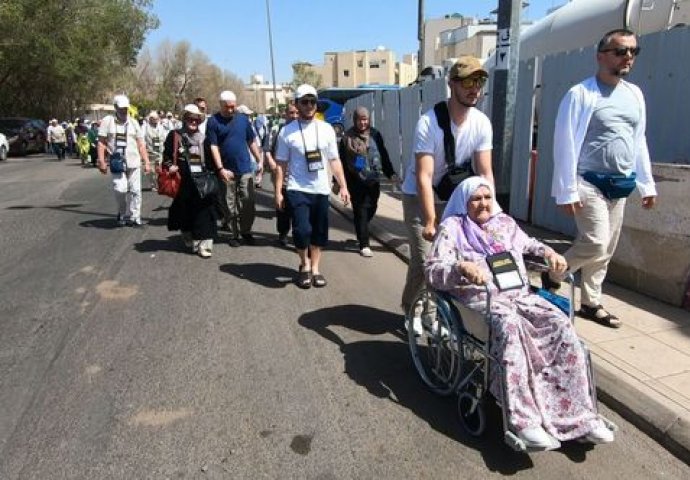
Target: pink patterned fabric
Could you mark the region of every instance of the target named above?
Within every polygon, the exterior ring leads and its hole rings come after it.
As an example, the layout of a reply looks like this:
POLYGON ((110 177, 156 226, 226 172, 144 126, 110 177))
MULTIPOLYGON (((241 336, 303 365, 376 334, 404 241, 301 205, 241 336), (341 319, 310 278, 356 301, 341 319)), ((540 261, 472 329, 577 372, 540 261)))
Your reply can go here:
MULTIPOLYGON (((490 246, 492 251, 510 251, 516 260, 526 287, 499 293, 494 284, 489 285, 492 297, 491 318, 492 328, 491 351, 503 367, 503 374, 507 387, 506 405, 510 424, 516 432, 529 427, 542 426, 550 434, 562 442, 583 436, 600 425, 590 397, 584 352, 569 318, 546 300, 529 292, 526 272, 522 256, 525 252, 542 256, 550 248, 525 234, 510 216, 500 213, 481 226, 474 224, 485 236, 481 243, 490 246)), ((486 298, 484 287, 471 284, 454 268, 459 261, 473 261, 483 269, 488 279, 492 277, 483 251, 477 251, 475 239, 469 239, 465 232, 467 219, 462 216, 452 216, 443 221, 425 264, 427 281, 435 289, 449 292, 470 308, 484 314, 486 298)), ((492 365, 490 390, 497 398, 501 399, 500 372, 497 365, 492 365)))

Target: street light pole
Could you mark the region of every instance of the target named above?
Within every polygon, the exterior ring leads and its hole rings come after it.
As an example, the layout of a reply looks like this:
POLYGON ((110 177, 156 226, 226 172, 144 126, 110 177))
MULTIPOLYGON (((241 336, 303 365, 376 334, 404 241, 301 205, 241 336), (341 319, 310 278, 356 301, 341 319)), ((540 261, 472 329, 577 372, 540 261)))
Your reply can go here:
POLYGON ((278 103, 277 99, 276 84, 275 72, 274 59, 273 46, 272 35, 269 0, 266 0, 266 10, 268 30, 269 40, 270 58, 271 64, 273 97, 274 103, 274 114, 277 114, 278 103))
POLYGON ((421 72, 425 66, 424 50, 425 48, 424 41, 425 43, 424 20, 424 0, 418 0, 418 40, 419 44, 418 59, 418 76, 421 75, 421 72))

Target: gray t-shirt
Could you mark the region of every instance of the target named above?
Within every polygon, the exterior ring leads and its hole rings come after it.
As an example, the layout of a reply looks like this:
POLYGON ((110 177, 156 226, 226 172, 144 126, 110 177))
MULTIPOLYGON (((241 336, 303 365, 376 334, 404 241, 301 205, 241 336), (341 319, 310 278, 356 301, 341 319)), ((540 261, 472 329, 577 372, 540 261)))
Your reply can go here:
POLYGON ((641 110, 638 100, 631 88, 622 83, 614 87, 598 81, 598 86, 602 95, 598 100, 589 124, 584 143, 579 158, 577 172, 581 175, 588 170, 601 173, 618 173, 629 175, 635 170, 634 132, 636 127, 640 122, 641 110))

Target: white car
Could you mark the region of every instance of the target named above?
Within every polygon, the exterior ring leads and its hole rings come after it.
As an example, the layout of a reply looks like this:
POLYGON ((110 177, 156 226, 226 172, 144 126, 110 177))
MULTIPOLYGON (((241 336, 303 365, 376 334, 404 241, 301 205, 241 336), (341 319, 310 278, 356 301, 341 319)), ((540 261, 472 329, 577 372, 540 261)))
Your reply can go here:
POLYGON ((0 134, 0 161, 5 161, 7 158, 9 150, 9 144, 7 139, 5 135, 1 133, 0 134))

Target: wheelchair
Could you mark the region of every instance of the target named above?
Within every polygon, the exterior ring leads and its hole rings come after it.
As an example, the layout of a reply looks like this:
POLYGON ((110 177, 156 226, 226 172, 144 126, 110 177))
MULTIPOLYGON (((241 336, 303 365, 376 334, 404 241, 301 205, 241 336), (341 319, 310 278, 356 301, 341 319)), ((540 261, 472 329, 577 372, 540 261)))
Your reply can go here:
MULTIPOLYGON (((482 435, 486 427, 486 404, 491 395, 489 391, 489 377, 492 366, 497 367, 501 380, 500 398, 495 399, 502 413, 504 440, 516 452, 532 452, 545 450, 531 448, 511 430, 506 409, 502 407, 507 390, 501 364, 491 353, 490 339, 492 335, 490 317, 491 313, 491 296, 489 288, 485 286, 487 295, 484 315, 464 306, 447 292, 435 291, 428 287, 423 287, 416 296, 408 313, 410 324, 408 331, 408 341, 412 360, 423 383, 433 392, 442 396, 457 395, 457 410, 461 426, 469 435, 477 437, 482 435), (422 330, 421 335, 411 326, 415 319, 421 320, 422 330)), ((573 302, 575 290, 573 277, 569 274, 565 281, 569 284, 569 298, 558 296, 541 291, 542 295, 569 315, 570 321, 574 322, 573 302)), ((597 410, 596 387, 589 350, 584 342, 580 340, 585 353, 589 385, 589 394, 597 410)), ((542 262, 526 260, 528 270, 545 272, 548 268, 542 262)), ((618 428, 615 424, 597 412, 599 417, 608 429, 615 432, 618 428)), ((534 292, 539 291, 535 286, 529 286, 534 292)))

